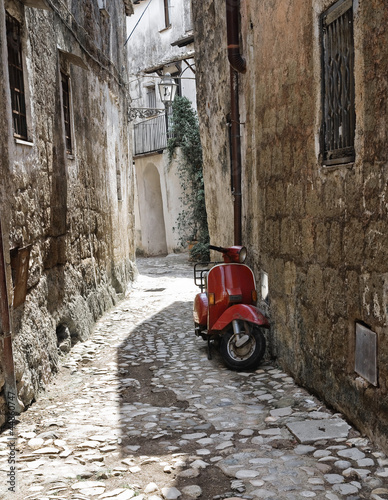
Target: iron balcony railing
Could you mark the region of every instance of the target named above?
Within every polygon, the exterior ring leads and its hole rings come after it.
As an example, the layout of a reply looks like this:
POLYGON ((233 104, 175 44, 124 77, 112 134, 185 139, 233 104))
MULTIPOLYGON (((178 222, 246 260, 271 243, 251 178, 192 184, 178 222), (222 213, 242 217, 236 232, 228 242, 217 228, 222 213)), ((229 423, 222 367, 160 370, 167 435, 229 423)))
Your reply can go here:
POLYGON ((144 154, 165 149, 167 146, 166 119, 165 115, 161 115, 149 119, 134 125, 134 137, 135 155, 144 154))

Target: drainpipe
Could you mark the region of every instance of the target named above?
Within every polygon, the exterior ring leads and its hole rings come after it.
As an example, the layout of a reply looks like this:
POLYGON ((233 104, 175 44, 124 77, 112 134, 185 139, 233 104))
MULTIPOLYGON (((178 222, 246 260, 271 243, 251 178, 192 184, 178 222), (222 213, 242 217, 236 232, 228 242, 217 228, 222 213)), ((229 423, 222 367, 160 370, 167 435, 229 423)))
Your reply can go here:
POLYGON ((232 180, 234 200, 234 245, 242 245, 242 204, 241 181, 241 145, 240 134, 239 111, 238 86, 238 74, 231 66, 230 71, 230 84, 231 106, 230 122, 231 132, 231 144, 232 180))
POLYGON ((237 71, 241 73, 246 73, 246 62, 240 51, 239 36, 239 24, 240 0, 226 0, 226 10, 227 32, 228 58, 231 66, 237 71))
POLYGON ((240 120, 239 111, 238 80, 238 73, 246 73, 246 62, 240 52, 239 35, 239 11, 240 4, 239 0, 226 0, 227 41, 228 54, 228 58, 230 65, 230 85, 231 107, 231 117, 230 121, 231 133, 231 149, 232 175, 234 202, 234 245, 242 245, 242 204, 241 181, 241 173, 242 169, 241 152, 240 120))
POLYGON ((19 414, 22 410, 22 405, 17 396, 17 391, 14 366, 14 361, 12 347, 11 318, 8 297, 7 276, 1 223, 0 219, 0 303, 2 330, 3 336, 2 340, 3 344, 3 365, 5 382, 4 391, 9 413, 12 421, 15 414, 19 414))

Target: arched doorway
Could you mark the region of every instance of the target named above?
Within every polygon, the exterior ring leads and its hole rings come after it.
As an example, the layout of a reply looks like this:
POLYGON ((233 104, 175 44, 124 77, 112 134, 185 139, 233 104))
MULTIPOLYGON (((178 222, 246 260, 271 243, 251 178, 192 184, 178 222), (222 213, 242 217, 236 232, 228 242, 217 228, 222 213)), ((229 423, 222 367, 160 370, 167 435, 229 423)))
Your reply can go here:
POLYGON ((139 200, 141 221, 142 241, 143 247, 148 255, 160 255, 167 254, 167 248, 165 224, 164 220, 163 205, 159 173, 157 169, 154 165, 149 163, 144 170, 143 179, 143 196, 139 192, 139 200))

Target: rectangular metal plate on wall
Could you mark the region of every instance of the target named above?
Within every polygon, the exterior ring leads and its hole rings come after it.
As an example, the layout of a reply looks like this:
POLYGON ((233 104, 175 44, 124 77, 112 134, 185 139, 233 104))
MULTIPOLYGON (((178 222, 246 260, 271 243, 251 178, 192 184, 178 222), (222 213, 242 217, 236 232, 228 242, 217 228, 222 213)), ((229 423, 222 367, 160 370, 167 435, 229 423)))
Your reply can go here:
POLYGON ((355 365, 355 372, 362 376, 362 377, 375 386, 378 386, 377 365, 377 334, 359 323, 356 323, 356 342, 355 365))

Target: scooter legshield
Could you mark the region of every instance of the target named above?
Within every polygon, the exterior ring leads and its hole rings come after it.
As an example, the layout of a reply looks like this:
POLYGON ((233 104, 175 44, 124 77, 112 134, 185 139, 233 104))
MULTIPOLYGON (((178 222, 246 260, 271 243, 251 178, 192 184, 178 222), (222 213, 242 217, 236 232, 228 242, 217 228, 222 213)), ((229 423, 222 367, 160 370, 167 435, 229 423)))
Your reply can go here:
POLYGON ((228 308, 220 317, 212 327, 212 331, 219 331, 223 330, 234 320, 238 320, 245 321, 256 324, 265 328, 269 328, 270 327, 268 319, 264 315, 258 308, 252 305, 242 304, 237 304, 228 308))
POLYGON ((206 328, 207 323, 208 303, 207 293, 200 293, 196 295, 194 302, 193 314, 194 316, 194 322, 198 325, 202 326, 206 328))

